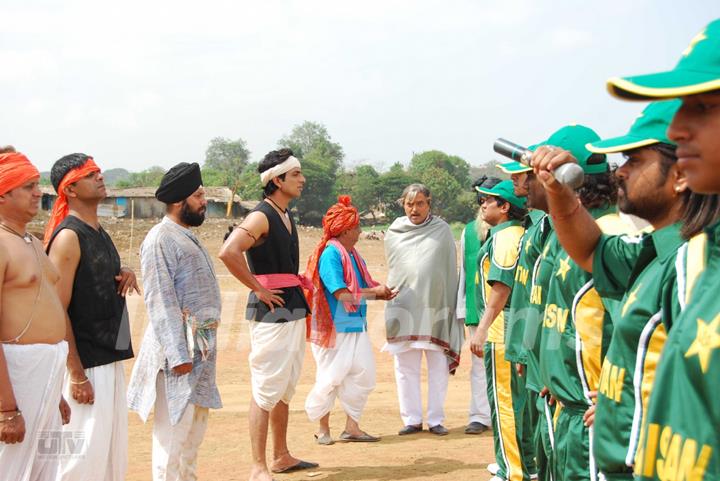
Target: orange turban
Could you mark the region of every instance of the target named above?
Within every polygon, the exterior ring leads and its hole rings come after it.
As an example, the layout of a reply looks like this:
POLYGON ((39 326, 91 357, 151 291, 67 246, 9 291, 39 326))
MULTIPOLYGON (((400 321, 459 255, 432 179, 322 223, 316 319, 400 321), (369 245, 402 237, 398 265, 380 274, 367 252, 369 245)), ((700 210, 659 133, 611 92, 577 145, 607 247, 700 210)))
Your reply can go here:
POLYGON ((40 174, 37 168, 29 162, 26 156, 21 153, 12 152, 8 153, 0 154, 0 195, 4 195, 9 192, 21 186, 35 178, 39 178, 40 174))
POLYGON ((58 196, 55 202, 44 232, 44 236, 43 241, 46 248, 56 228, 68 216, 69 208, 64 188, 82 179, 95 172, 100 172, 100 168, 95 163, 90 156, 87 160, 82 166, 72 169, 64 176, 59 185, 57 191, 58 196))
POLYGON ((356 227, 359 223, 359 212, 351 203, 351 196, 338 196, 338 202, 329 208, 322 220, 323 230, 323 236, 309 259, 305 276, 313 282, 315 295, 309 291, 305 294, 312 312, 315 316, 314 330, 311 326, 312 320, 309 314, 307 318, 307 335, 320 335, 323 339, 310 339, 316 343, 325 347, 334 345, 334 326, 328 303, 325 297, 319 274, 319 259, 329 240, 338 236, 343 232, 356 227), (315 309, 312 308, 315 302, 315 309))

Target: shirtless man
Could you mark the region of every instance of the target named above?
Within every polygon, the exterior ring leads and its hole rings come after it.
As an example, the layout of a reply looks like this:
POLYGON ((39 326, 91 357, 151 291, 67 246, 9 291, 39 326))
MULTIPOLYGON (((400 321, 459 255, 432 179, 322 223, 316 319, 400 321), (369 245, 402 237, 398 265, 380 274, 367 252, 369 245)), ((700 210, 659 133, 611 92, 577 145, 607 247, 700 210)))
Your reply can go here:
POLYGON ((4 478, 20 481, 33 480, 55 480, 64 443, 56 443, 49 439, 44 442, 39 436, 60 432, 61 422, 68 423, 70 414, 69 409, 62 399, 61 390, 68 348, 65 339, 65 313, 55 289, 59 274, 43 251, 42 242, 27 233, 26 226, 37 213, 41 196, 38 170, 20 153, 0 154, 0 463, 4 478), (48 449, 56 448, 56 452, 48 453, 48 449))

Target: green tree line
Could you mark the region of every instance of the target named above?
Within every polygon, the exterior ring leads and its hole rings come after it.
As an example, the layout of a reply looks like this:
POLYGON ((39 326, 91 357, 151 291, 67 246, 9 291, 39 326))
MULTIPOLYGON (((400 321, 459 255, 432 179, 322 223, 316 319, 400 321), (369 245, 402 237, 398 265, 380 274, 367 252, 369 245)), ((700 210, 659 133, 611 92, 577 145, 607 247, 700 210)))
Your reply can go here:
MULTIPOLYGON (((294 127, 290 133, 278 140, 278 148, 289 147, 303 163, 303 172, 307 181, 302 197, 295 203, 294 209, 300 223, 308 225, 320 225, 323 214, 340 194, 349 194, 362 215, 378 222, 383 214, 388 221, 404 213, 398 201, 404 187, 416 181, 425 184, 432 192, 433 212, 451 222, 467 222, 475 216, 477 205, 471 187, 473 180, 483 175, 503 176, 493 160, 480 167, 471 167, 467 161, 458 156, 450 155, 438 150, 432 150, 414 154, 407 165, 397 162, 385 171, 380 172, 371 165, 361 165, 348 169, 343 165, 344 153, 341 145, 333 141, 323 124, 307 121, 294 127)), ((219 137, 210 140, 202 167, 203 180, 206 186, 226 186, 244 200, 262 200, 262 191, 256 162, 249 162, 250 153, 244 140, 219 137)), ((164 171, 162 167, 152 167, 141 172, 131 173, 128 178, 118 183, 117 187, 158 186, 164 171)))

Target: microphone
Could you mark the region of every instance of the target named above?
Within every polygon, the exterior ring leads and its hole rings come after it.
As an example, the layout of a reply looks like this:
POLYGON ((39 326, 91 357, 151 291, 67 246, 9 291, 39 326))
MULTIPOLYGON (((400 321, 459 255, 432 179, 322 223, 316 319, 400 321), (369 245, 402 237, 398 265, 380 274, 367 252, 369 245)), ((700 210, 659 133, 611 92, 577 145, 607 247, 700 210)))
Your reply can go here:
MULTIPOLYGON (((529 166, 533 152, 526 148, 505 139, 499 138, 494 143, 493 148, 496 153, 529 166)), ((568 163, 560 166, 552 172, 556 180, 574 190, 583 185, 584 181, 584 173, 581 166, 575 163, 568 163)))

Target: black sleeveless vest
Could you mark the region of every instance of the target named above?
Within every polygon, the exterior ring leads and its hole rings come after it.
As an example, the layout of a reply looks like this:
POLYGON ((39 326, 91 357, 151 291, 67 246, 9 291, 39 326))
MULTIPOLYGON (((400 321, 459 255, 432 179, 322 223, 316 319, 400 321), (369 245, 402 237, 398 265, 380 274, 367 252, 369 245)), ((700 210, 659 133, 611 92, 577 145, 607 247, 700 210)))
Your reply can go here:
POLYGON ((80 359, 84 368, 97 367, 133 357, 128 314, 125 299, 117 293, 118 282, 113 278, 118 275, 121 267, 119 255, 110 237, 101 227, 97 230, 74 216, 68 215, 55 230, 48 245, 48 253, 52 248, 52 243, 59 232, 64 229, 70 229, 78 235, 81 256, 76 270, 68 312, 80 359))
MULTIPOLYGON (((252 273, 257 275, 282 273, 299 274, 299 243, 297 231, 294 221, 290 218, 292 233, 288 231, 280 215, 269 203, 262 201, 252 210, 263 213, 268 220, 269 226, 268 234, 263 244, 252 248, 247 251, 248 264, 252 273)), ((283 288, 281 296, 285 302, 285 307, 275 307, 275 312, 271 313, 267 305, 258 299, 252 291, 249 295, 246 314, 247 319, 262 322, 278 323, 304 319, 309 309, 301 287, 283 288)))

